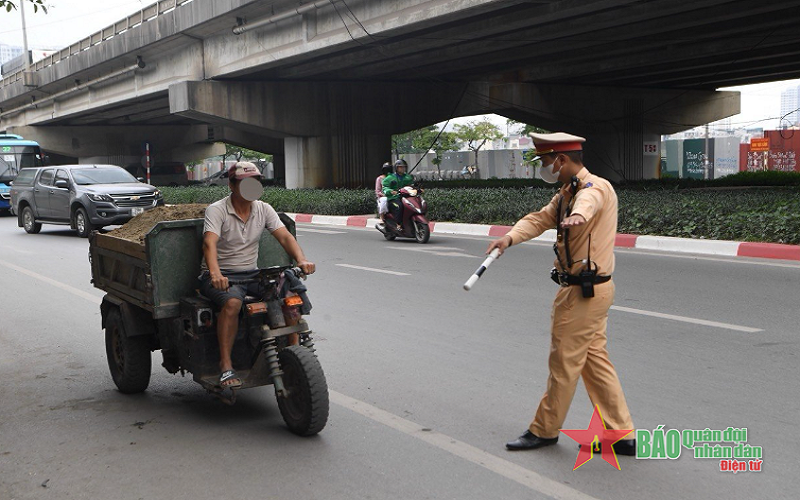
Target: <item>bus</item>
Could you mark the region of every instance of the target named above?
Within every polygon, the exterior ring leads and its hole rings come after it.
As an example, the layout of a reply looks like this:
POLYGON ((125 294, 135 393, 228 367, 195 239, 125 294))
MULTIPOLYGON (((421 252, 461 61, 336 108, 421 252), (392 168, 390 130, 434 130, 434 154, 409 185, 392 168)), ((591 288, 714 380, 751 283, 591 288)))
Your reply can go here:
POLYGON ((24 140, 21 136, 12 134, 0 134, 0 212, 10 210, 10 183, 17 175, 21 168, 44 166, 43 155, 39 146, 35 141, 24 140))

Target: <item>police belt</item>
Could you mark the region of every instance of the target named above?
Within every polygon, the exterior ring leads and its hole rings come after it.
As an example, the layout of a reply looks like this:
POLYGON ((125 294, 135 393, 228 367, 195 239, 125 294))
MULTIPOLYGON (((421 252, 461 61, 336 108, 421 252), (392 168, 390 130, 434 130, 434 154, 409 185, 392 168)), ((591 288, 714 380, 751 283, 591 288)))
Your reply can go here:
MULTIPOLYGON (((566 274, 568 273, 559 272, 554 268, 551 272, 551 278, 555 283, 565 287, 568 286, 579 286, 586 278, 581 276, 566 274)), ((610 281, 612 277, 609 275, 595 275, 588 279, 591 283, 596 284, 604 283, 610 281)))

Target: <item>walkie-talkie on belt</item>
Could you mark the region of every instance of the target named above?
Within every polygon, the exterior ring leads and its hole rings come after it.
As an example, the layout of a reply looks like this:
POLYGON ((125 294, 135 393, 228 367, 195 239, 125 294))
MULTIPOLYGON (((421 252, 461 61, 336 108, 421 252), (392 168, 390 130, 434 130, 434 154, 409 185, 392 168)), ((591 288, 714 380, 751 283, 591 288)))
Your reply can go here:
POLYGON ((593 264, 590 257, 591 243, 591 232, 588 237, 588 246, 586 264, 584 268, 578 275, 583 297, 586 298, 590 298, 594 297, 594 284, 598 270, 596 265, 592 266, 593 264))

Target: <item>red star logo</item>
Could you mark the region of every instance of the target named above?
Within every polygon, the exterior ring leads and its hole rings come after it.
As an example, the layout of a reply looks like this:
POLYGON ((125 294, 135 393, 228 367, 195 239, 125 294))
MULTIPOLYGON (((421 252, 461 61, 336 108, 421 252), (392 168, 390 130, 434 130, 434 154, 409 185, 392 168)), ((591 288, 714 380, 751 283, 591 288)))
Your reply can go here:
POLYGON ((619 441, 632 432, 634 430, 614 430, 606 429, 604 421, 602 418, 598 405, 596 404, 588 429, 561 429, 560 431, 564 433, 581 445, 573 471, 580 467, 593 458, 594 451, 598 451, 602 448, 602 458, 617 469, 620 470, 620 466, 613 448, 613 444, 619 441))

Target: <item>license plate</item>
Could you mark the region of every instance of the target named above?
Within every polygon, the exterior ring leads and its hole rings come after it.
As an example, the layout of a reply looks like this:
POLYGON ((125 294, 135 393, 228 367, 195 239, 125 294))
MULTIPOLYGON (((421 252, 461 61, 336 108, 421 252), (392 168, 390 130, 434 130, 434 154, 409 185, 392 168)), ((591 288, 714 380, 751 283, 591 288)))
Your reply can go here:
POLYGON ((140 207, 136 207, 131 209, 131 214, 132 216, 136 216, 143 213, 144 209, 145 208, 140 207))

